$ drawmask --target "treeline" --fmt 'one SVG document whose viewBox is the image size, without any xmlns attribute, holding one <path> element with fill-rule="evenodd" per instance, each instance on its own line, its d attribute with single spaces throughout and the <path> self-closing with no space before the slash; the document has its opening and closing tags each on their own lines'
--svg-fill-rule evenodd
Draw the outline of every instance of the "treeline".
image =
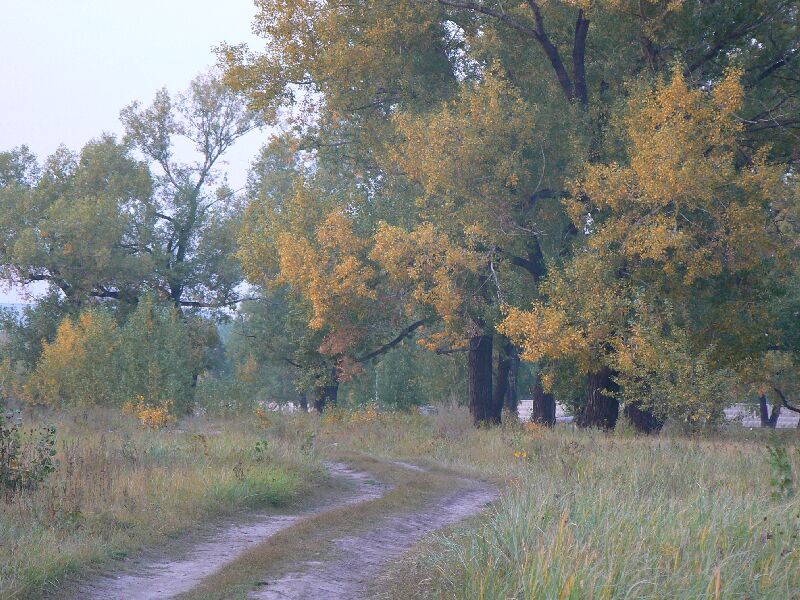
<svg viewBox="0 0 800 600">
<path fill-rule="evenodd" d="M 613 428 L 622 407 L 639 430 L 656 431 L 669 415 L 689 424 L 713 423 L 733 398 L 759 397 L 789 408 L 797 362 L 797 292 L 798 27 L 796 10 L 785 1 L 661 2 L 463 2 L 459 0 L 403 1 L 337 5 L 260 1 L 254 29 L 264 37 L 264 48 L 225 46 L 219 50 L 229 85 L 248 94 L 253 105 L 269 116 L 288 115 L 288 128 L 265 149 L 255 173 L 260 186 L 245 215 L 240 254 L 247 277 L 263 285 L 284 286 L 309 310 L 308 331 L 329 367 L 328 386 L 358 374 L 362 361 L 403 335 L 416 335 L 433 352 L 467 354 L 470 409 L 477 423 L 498 422 L 519 358 L 536 363 L 535 416 L 552 423 L 555 397 L 572 407 L 582 426 Z"/>
<path fill-rule="evenodd" d="M 254 28 L 264 39 L 263 49 L 223 45 L 218 51 L 223 78 L 200 77 L 186 95 L 173 99 L 163 90 L 147 109 L 135 104 L 123 110 L 124 140 L 104 136 L 75 155 L 62 149 L 41 165 L 23 148 L 0 155 L 0 275 L 19 283 L 46 281 L 52 292 L 28 317 L 9 358 L 35 380 L 57 340 L 61 320 L 99 305 L 114 313 L 121 340 L 141 306 L 163 307 L 186 328 L 190 387 L 213 373 L 221 395 L 246 399 L 267 387 L 278 395 L 323 409 L 329 403 L 376 398 L 398 406 L 465 393 L 476 424 L 499 422 L 504 408 L 514 411 L 520 390 L 533 392 L 535 420 L 554 423 L 556 398 L 571 408 L 581 426 L 613 428 L 622 411 L 640 431 L 657 431 L 668 417 L 695 427 L 714 423 L 735 399 L 759 399 L 768 425 L 780 410 L 796 409 L 800 298 L 798 279 L 799 36 L 796 7 L 778 0 L 731 2 L 535 2 L 512 5 L 439 0 L 336 5 L 259 0 Z M 216 164 L 240 136 L 265 123 L 277 131 L 255 160 L 243 195 L 227 188 Z M 241 308 L 222 331 L 231 360 L 211 364 L 195 357 L 225 353 L 198 325 L 234 306 Z M 179 163 L 173 154 L 177 139 L 185 137 L 198 153 L 194 163 Z"/>
</svg>

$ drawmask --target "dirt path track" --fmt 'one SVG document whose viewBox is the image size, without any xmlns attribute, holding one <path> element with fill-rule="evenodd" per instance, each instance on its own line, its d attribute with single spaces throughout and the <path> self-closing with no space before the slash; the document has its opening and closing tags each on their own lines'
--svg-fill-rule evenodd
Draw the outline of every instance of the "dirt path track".
<svg viewBox="0 0 800 600">
<path fill-rule="evenodd" d="M 250 594 L 251 598 L 274 600 L 281 599 L 353 599 L 362 597 L 368 585 L 392 559 L 399 557 L 426 535 L 478 512 L 497 496 L 497 491 L 486 483 L 452 477 L 459 484 L 421 509 L 400 513 L 389 511 L 370 520 L 355 533 L 349 531 L 338 538 L 333 534 L 333 550 L 320 561 L 300 560 L 282 566 L 279 574 L 261 580 L 259 588 Z M 221 571 L 251 551 L 270 543 L 270 539 L 278 533 L 291 534 L 291 529 L 311 518 L 333 514 L 336 510 L 378 500 L 391 490 L 390 486 L 376 482 L 369 472 L 355 470 L 339 462 L 327 464 L 333 477 L 352 481 L 354 489 L 342 497 L 319 508 L 292 515 L 260 515 L 246 523 L 222 528 L 175 556 L 156 559 L 139 559 L 123 573 L 99 577 L 79 586 L 72 598 L 84 600 L 152 600 L 169 598 L 188 593 L 194 597 L 197 586 L 214 578 Z M 395 469 L 424 472 L 423 468 L 410 464 L 398 462 L 392 464 Z M 213 597 L 227 597 L 219 592 Z"/>
<path fill-rule="evenodd" d="M 496 490 L 487 486 L 476 489 L 461 490 L 445 498 L 427 510 L 406 515 L 385 517 L 367 532 L 335 541 L 335 545 L 339 552 L 337 557 L 329 561 L 304 563 L 302 571 L 290 573 L 275 581 L 267 581 L 263 589 L 251 594 L 251 598 L 264 600 L 307 599 L 347 600 L 361 598 L 371 582 L 391 560 L 399 557 L 425 536 L 441 528 L 459 521 L 478 512 L 496 497 Z"/>
</svg>

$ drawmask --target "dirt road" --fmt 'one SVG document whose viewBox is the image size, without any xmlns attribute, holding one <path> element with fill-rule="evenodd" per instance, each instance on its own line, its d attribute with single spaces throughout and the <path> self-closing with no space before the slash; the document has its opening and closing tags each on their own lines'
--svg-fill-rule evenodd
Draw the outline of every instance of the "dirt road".
<svg viewBox="0 0 800 600">
<path fill-rule="evenodd" d="M 333 477 L 351 482 L 350 491 L 316 508 L 289 515 L 257 515 L 246 522 L 218 529 L 189 545 L 176 556 L 137 560 L 122 573 L 106 575 L 80 585 L 70 597 L 91 600 L 151 600 L 177 597 L 186 598 L 333 599 L 361 598 L 370 583 L 390 561 L 400 556 L 428 534 L 479 512 L 498 495 L 496 489 L 488 484 L 451 475 L 434 475 L 418 466 L 400 462 L 380 463 L 382 479 L 362 467 L 353 468 L 341 462 L 327 464 Z"/>
</svg>

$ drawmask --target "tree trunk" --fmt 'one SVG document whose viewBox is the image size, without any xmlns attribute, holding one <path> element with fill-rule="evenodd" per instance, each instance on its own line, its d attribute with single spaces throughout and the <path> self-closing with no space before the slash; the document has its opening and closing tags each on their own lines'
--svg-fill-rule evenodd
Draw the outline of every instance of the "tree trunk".
<svg viewBox="0 0 800 600">
<path fill-rule="evenodd" d="M 771 415 L 766 395 L 762 394 L 759 398 L 759 410 L 761 423 L 761 427 L 776 429 L 778 419 L 780 415 L 781 407 L 780 405 L 773 406 Z"/>
<path fill-rule="evenodd" d="M 328 385 L 317 388 L 317 393 L 314 402 L 314 407 L 318 412 L 322 413 L 327 406 L 336 404 L 338 392 L 338 382 Z"/>
<path fill-rule="evenodd" d="M 336 367 L 331 367 L 330 376 L 326 384 L 317 388 L 316 392 L 316 397 L 314 403 L 314 407 L 318 412 L 322 413 L 327 405 L 335 405 L 337 401 L 339 381 Z"/>
<path fill-rule="evenodd" d="M 658 418 L 649 410 L 643 409 L 639 406 L 634 404 L 628 404 L 625 408 L 625 413 L 637 432 L 646 434 L 657 433 L 661 430 L 664 424 L 663 420 Z"/>
<path fill-rule="evenodd" d="M 513 414 L 518 414 L 518 379 L 520 364 L 520 359 L 518 351 L 512 343 L 509 360 L 510 362 L 508 377 L 508 384 L 504 399 L 504 408 L 509 412 Z"/>
<path fill-rule="evenodd" d="M 476 426 L 499 422 L 499 418 L 494 417 L 492 407 L 493 402 L 492 389 L 492 335 L 476 335 L 469 339 L 468 364 L 469 386 L 469 406 L 471 415 Z"/>
<path fill-rule="evenodd" d="M 308 402 L 306 393 L 305 392 L 300 394 L 299 400 L 299 404 L 300 408 L 304 413 L 308 413 Z"/>
<path fill-rule="evenodd" d="M 511 370 L 511 356 L 510 356 L 512 345 L 510 342 L 505 342 L 498 348 L 497 359 L 496 379 L 493 391 L 493 397 L 491 415 L 499 421 L 501 416 L 509 386 L 509 382 Z"/>
<path fill-rule="evenodd" d="M 618 386 L 613 380 L 613 371 L 607 367 L 603 367 L 600 371 L 589 373 L 587 380 L 587 403 L 576 422 L 579 427 L 586 428 L 599 428 L 611 430 L 615 427 L 619 412 L 619 403 L 617 399 L 605 392 L 618 392 Z"/>
<path fill-rule="evenodd" d="M 531 419 L 532 422 L 550 427 L 554 426 L 556 422 L 556 405 L 554 395 L 550 393 L 545 393 L 542 383 L 540 374 L 537 374 L 533 392 Z"/>
</svg>

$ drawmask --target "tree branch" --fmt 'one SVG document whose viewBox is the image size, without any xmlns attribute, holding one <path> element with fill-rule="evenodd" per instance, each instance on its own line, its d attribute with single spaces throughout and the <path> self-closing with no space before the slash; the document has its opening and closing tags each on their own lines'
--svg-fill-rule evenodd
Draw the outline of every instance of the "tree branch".
<svg viewBox="0 0 800 600">
<path fill-rule="evenodd" d="M 589 20 L 585 18 L 583 9 L 579 9 L 578 15 L 575 28 L 575 32 L 573 48 L 573 70 L 575 91 L 575 95 L 580 101 L 584 109 L 588 108 L 589 103 L 585 69 L 585 51 L 589 25 Z"/>
<path fill-rule="evenodd" d="M 537 41 L 547 56 L 555 72 L 561 87 L 568 101 L 572 101 L 575 97 L 575 92 L 572 81 L 564 65 L 559 52 L 548 36 L 544 27 L 544 20 L 539 6 L 536 0 L 528 0 L 528 4 L 534 13 L 535 29 L 528 25 L 511 17 L 503 11 L 493 9 L 472 1 L 452 0 L 436 0 L 441 4 L 450 7 L 474 11 L 497 19 L 513 29 Z M 585 44 L 585 32 L 583 32 L 583 41 Z M 588 20 L 584 26 L 588 29 Z"/>
<path fill-rule="evenodd" d="M 428 318 L 417 321 L 404 328 L 394 339 L 371 352 L 355 359 L 359 362 L 364 362 L 381 355 L 387 352 L 397 345 L 417 329 L 422 326 L 430 322 L 433 319 Z"/>
<path fill-rule="evenodd" d="M 788 409 L 799 414 L 800 414 L 800 408 L 794 406 L 789 404 L 785 396 L 779 388 L 775 386 L 772 387 L 781 400 L 783 406 Z"/>
</svg>

